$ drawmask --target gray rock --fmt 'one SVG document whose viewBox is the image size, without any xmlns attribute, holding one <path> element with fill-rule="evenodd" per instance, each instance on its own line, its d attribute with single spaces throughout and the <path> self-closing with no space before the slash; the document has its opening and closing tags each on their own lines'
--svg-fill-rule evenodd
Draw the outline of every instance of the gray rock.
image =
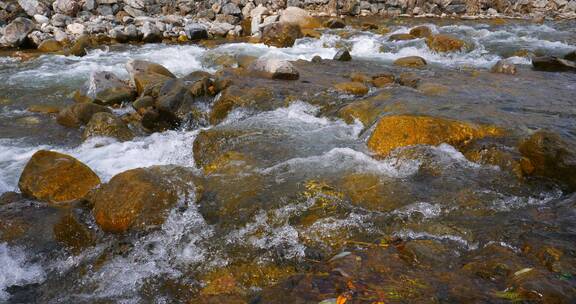
<svg viewBox="0 0 576 304">
<path fill-rule="evenodd" d="M 56 13 L 59 13 L 70 16 L 76 16 L 76 15 L 80 8 L 80 5 L 74 0 L 57 0 L 53 2 L 53 8 Z"/>
<path fill-rule="evenodd" d="M 242 16 L 245 18 L 247 18 L 251 16 L 251 11 L 256 7 L 252 2 L 248 2 L 242 9 Z"/>
<path fill-rule="evenodd" d="M 45 15 L 49 12 L 49 8 L 43 3 L 37 0 L 18 0 L 18 3 L 23 10 L 30 16 L 39 15 Z"/>
<path fill-rule="evenodd" d="M 130 16 L 135 17 L 145 16 L 146 14 L 144 11 L 134 8 L 130 6 L 126 6 L 123 8 Z"/>
<path fill-rule="evenodd" d="M 184 30 L 188 39 L 193 40 L 207 39 L 208 37 L 208 33 L 205 27 L 199 24 L 194 23 L 192 24 L 188 24 L 186 25 Z"/>
<path fill-rule="evenodd" d="M 124 4 L 132 7 L 136 9 L 143 10 L 147 7 L 145 6 L 151 4 L 150 1 L 142 0 L 123 0 Z"/>
<path fill-rule="evenodd" d="M 58 27 L 64 27 L 69 24 L 72 23 L 72 18 L 69 16 L 62 14 L 58 13 L 54 15 L 53 15 L 51 20 L 50 23 L 55 26 Z"/>
<path fill-rule="evenodd" d="M 82 94 L 93 99 L 99 94 L 104 91 L 112 88 L 123 87 L 129 87 L 126 83 L 114 74 L 112 72 L 104 71 L 97 71 L 91 73 L 89 79 L 81 90 Z"/>
<path fill-rule="evenodd" d="M 217 36 L 221 36 L 223 37 L 227 35 L 229 31 L 234 30 L 235 26 L 231 24 L 227 23 L 217 22 L 213 22 L 210 27 L 209 32 L 213 35 Z"/>
<path fill-rule="evenodd" d="M 50 19 L 43 15 L 37 14 L 33 16 L 35 21 L 40 24 L 50 23 Z"/>
<path fill-rule="evenodd" d="M 85 26 L 83 24 L 79 23 L 72 23 L 67 26 L 67 30 L 72 34 L 76 35 L 80 35 L 84 34 L 85 30 Z"/>
<path fill-rule="evenodd" d="M 96 7 L 96 1 L 94 0 L 85 0 L 83 6 L 82 5 L 83 10 L 88 11 L 93 11 Z"/>
<path fill-rule="evenodd" d="M 103 16 L 106 16 L 113 15 L 113 9 L 111 5 L 107 5 L 103 4 L 97 7 L 97 13 Z"/>
<path fill-rule="evenodd" d="M 240 9 L 237 4 L 230 2 L 232 3 L 228 3 L 223 6 L 222 5 L 221 12 L 223 14 L 236 16 L 240 16 L 242 13 Z"/>
<path fill-rule="evenodd" d="M 299 73 L 293 65 L 289 61 L 277 59 L 258 59 L 250 65 L 249 70 L 253 72 L 260 73 L 267 75 L 274 79 L 295 80 L 299 78 Z"/>
<path fill-rule="evenodd" d="M 27 36 L 34 30 L 34 22 L 27 18 L 19 17 L 15 19 L 9 24 L 5 27 L 4 32 L 4 36 L 2 36 L 2 44 L 11 47 L 17 47 L 23 44 L 27 40 Z"/>
<path fill-rule="evenodd" d="M 141 31 L 143 36 L 142 40 L 147 43 L 160 42 L 162 39 L 162 33 L 155 24 L 154 24 L 150 22 L 146 22 L 143 26 Z"/>
</svg>

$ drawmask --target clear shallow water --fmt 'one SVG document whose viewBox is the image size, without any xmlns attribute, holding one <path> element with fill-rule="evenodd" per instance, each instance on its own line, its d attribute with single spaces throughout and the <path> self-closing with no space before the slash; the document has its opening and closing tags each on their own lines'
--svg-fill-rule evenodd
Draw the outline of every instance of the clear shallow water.
<svg viewBox="0 0 576 304">
<path fill-rule="evenodd" d="M 249 165 L 241 167 L 237 176 L 206 177 L 215 197 L 206 196 L 198 206 L 193 200 L 180 202 L 161 229 L 145 235 L 132 235 L 120 238 L 98 232 L 98 244 L 79 253 L 71 253 L 52 243 L 0 244 L 0 268 L 12 270 L 0 274 L 0 302 L 15 298 L 48 303 L 68 302 L 89 303 L 96 299 L 127 303 L 147 301 L 159 303 L 174 301 L 174 295 L 160 292 L 162 284 L 173 281 L 191 290 L 202 289 L 204 273 L 248 261 L 262 267 L 272 264 L 301 265 L 312 247 L 328 255 L 338 253 L 340 240 L 370 241 L 385 236 L 394 236 L 409 240 L 434 240 L 447 243 L 462 255 L 498 242 L 517 249 L 521 244 L 517 232 L 494 214 L 509 213 L 512 219 L 518 210 L 546 206 L 565 195 L 554 185 L 527 185 L 513 179 L 499 168 L 470 162 L 453 147 L 445 144 L 434 147 L 420 147 L 419 158 L 404 158 L 401 154 L 378 160 L 365 149 L 366 127 L 358 122 L 350 124 L 330 115 L 322 116 L 320 108 L 305 101 L 297 101 L 275 110 L 260 112 L 237 109 L 220 125 L 208 129 L 246 131 L 241 151 L 250 156 Z M 404 107 L 393 111 L 436 115 L 497 124 L 513 130 L 513 136 L 521 136 L 537 128 L 551 128 L 569 138 L 576 138 L 575 105 L 568 99 L 576 90 L 574 74 L 537 73 L 529 70 L 529 60 L 519 57 L 512 59 L 521 66 L 519 76 L 490 75 L 485 72 L 492 64 L 518 50 L 557 55 L 576 49 L 573 27 L 561 25 L 508 24 L 499 26 L 468 23 L 462 25 L 428 25 L 436 32 L 454 34 L 473 45 L 473 51 L 441 56 L 430 52 L 423 41 L 387 42 L 389 35 L 409 31 L 409 25 L 394 26 L 387 36 L 352 29 L 349 38 L 342 38 L 341 30 L 327 31 L 318 39 L 305 38 L 289 49 L 270 48 L 260 44 L 232 43 L 208 49 L 193 45 L 180 46 L 160 45 L 130 46 L 96 50 L 81 58 L 48 55 L 26 62 L 0 57 L 0 90 L 7 101 L 0 113 L 0 193 L 17 190 L 18 177 L 30 156 L 39 149 L 50 149 L 72 155 L 91 167 L 104 181 L 127 169 L 167 164 L 195 167 L 192 145 L 200 130 L 176 130 L 139 137 L 125 143 L 99 138 L 82 143 L 77 132 L 57 125 L 52 117 L 25 111 L 32 104 L 66 105 L 71 103 L 70 94 L 84 83 L 93 71 L 106 70 L 126 79 L 125 62 L 129 59 L 146 59 L 163 65 L 180 77 L 197 70 L 215 72 L 218 68 L 206 58 L 221 53 L 308 60 L 317 55 L 325 59 L 332 58 L 339 46 L 349 46 L 353 57 L 371 73 L 388 70 L 394 59 L 414 55 L 424 57 L 431 65 L 423 74 L 435 81 L 451 85 L 451 94 L 444 96 L 425 96 L 411 89 L 400 89 L 393 102 Z M 385 209 L 345 198 L 337 192 L 355 191 L 347 188 L 351 180 L 366 178 L 362 174 L 368 175 L 368 185 L 374 176 L 385 189 L 376 189 L 376 198 L 388 194 Z M 470 77 L 459 79 L 469 68 L 483 73 L 470 84 Z M 225 205 L 245 189 L 255 191 L 230 206 Z M 17 211 L 2 206 L 1 212 L 42 212 L 42 207 Z M 323 200 L 331 202 L 327 212 L 319 211 Z M 221 204 L 225 210 L 215 216 L 211 208 Z M 110 254 L 127 243 L 129 247 L 120 254 Z M 32 286 L 15 292 L 14 286 Z M 96 231 L 95 225 L 89 218 L 86 223 Z M 108 257 L 100 264 L 99 260 L 106 252 Z M 229 208 L 238 214 L 224 213 Z"/>
</svg>

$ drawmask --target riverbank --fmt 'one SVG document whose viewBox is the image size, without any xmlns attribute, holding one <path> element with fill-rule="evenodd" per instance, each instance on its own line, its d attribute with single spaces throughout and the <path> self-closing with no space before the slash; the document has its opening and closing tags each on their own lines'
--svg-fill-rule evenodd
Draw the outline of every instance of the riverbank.
<svg viewBox="0 0 576 304">
<path fill-rule="evenodd" d="M 33 0 L 10 1 L 0 1 L 0 45 L 6 48 L 38 49 L 42 51 L 60 51 L 84 36 L 91 36 L 96 43 L 117 42 L 158 42 L 163 41 L 180 42 L 221 37 L 234 38 L 242 36 L 259 38 L 264 27 L 282 20 L 282 15 L 291 15 L 284 20 L 303 15 L 337 18 L 360 16 L 380 16 L 386 18 L 405 17 L 428 18 L 482 19 L 489 18 L 496 19 L 515 18 L 533 20 L 538 23 L 548 20 L 571 19 L 576 17 L 576 1 L 557 0 L 519 1 L 491 1 L 487 2 L 469 1 L 418 2 L 414 1 L 358 1 L 354 0 L 338 1 L 270 1 L 242 2 L 202 1 L 198 2 L 176 1 L 126 1 L 116 0 L 94 1 L 59 0 L 54 2 Z"/>
</svg>

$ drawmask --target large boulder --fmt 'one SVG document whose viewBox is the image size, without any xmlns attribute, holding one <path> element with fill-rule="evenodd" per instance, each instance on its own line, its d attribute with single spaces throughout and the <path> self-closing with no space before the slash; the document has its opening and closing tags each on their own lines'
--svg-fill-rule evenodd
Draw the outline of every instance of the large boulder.
<svg viewBox="0 0 576 304">
<path fill-rule="evenodd" d="M 311 16 L 309 12 L 303 9 L 296 7 L 288 7 L 281 12 L 279 21 L 284 23 L 288 23 L 297 25 L 303 29 L 311 29 L 316 28 L 322 26 L 319 22 Z"/>
<path fill-rule="evenodd" d="M 5 27 L 4 34 L 0 39 L 1 44 L 5 45 L 9 47 L 17 47 L 25 43 L 28 35 L 34 30 L 34 22 L 28 18 L 18 17 Z"/>
<path fill-rule="evenodd" d="M 300 27 L 296 24 L 278 22 L 267 25 L 263 28 L 262 35 L 262 42 L 267 45 L 272 46 L 284 48 L 285 47 L 292 47 L 294 44 L 296 39 L 303 37 Z"/>
<path fill-rule="evenodd" d="M 563 140 L 559 135 L 545 131 L 538 131 L 531 136 L 520 143 L 519 150 L 526 161 L 523 163 L 523 170 L 525 174 L 543 176 L 562 181 L 573 190 L 576 189 L 576 153 L 574 146 Z"/>
<path fill-rule="evenodd" d="M 465 42 L 459 39 L 449 35 L 444 34 L 440 34 L 427 38 L 426 43 L 430 49 L 436 52 L 452 52 L 459 51 L 463 50 L 465 46 Z"/>
<path fill-rule="evenodd" d="M 269 77 L 273 79 L 296 80 L 299 78 L 299 73 L 293 65 L 289 61 L 277 59 L 268 59 L 262 58 L 255 61 L 249 66 L 249 70 L 257 74 L 261 74 L 265 76 Z"/>
<path fill-rule="evenodd" d="M 52 151 L 40 150 L 34 154 L 30 160 L 26 165 L 20 177 L 18 185 L 22 193 L 33 198 L 55 204 L 65 203 L 83 198 L 91 190 L 100 184 L 100 179 L 90 168 L 71 156 Z"/>
<path fill-rule="evenodd" d="M 125 123 L 121 119 L 110 113 L 104 112 L 100 112 L 93 115 L 83 132 L 82 136 L 84 140 L 85 140 L 91 137 L 109 137 L 114 138 L 120 141 L 127 141 L 131 140 L 134 136 L 132 132 Z"/>
<path fill-rule="evenodd" d="M 452 145 L 457 148 L 461 148 L 470 142 L 475 139 L 493 136 L 499 136 L 503 135 L 503 131 L 497 128 L 490 126 L 481 126 L 459 121 L 442 118 L 425 116 L 399 115 L 395 116 L 388 116 L 381 119 L 377 124 L 367 143 L 370 150 L 380 156 L 385 157 L 396 148 L 414 145 L 438 145 L 442 143 L 446 143 Z"/>
<path fill-rule="evenodd" d="M 117 233 L 145 230 L 163 224 L 171 209 L 182 199 L 194 196 L 193 181 L 194 177 L 190 169 L 173 166 L 155 166 L 147 168 L 139 168 L 126 171 L 115 176 L 106 184 L 97 189 L 89 198 L 94 207 L 93 211 L 96 222 L 104 231 Z"/>
<path fill-rule="evenodd" d="M 536 70 L 554 72 L 560 72 L 569 71 L 576 72 L 576 63 L 572 61 L 551 56 L 544 56 L 542 57 L 536 57 L 532 59 L 532 64 L 534 69 Z"/>
<path fill-rule="evenodd" d="M 99 105 L 90 103 L 76 103 L 65 108 L 60 111 L 57 116 L 57 122 L 62 125 L 67 127 L 76 128 L 88 123 L 94 114 L 101 112 L 111 113 L 111 110 L 104 106 Z"/>
</svg>

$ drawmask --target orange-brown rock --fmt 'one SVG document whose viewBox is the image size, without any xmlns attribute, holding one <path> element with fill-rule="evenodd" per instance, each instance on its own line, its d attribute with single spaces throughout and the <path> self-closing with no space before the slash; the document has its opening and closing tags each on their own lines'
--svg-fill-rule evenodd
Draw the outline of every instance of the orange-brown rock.
<svg viewBox="0 0 576 304">
<path fill-rule="evenodd" d="M 409 33 L 411 35 L 417 38 L 427 38 L 432 36 L 432 32 L 430 28 L 427 26 L 419 26 L 412 28 Z"/>
<path fill-rule="evenodd" d="M 71 156 L 52 151 L 40 150 L 34 154 L 25 167 L 20 177 L 18 185 L 22 193 L 33 198 L 55 204 L 59 204 L 69 202 L 83 198 L 91 190 L 100 184 L 100 179 L 90 168 Z"/>
<path fill-rule="evenodd" d="M 257 87 L 251 88 L 240 88 L 235 86 L 231 86 L 222 91 L 220 98 L 214 103 L 209 119 L 211 124 L 217 124 L 226 118 L 231 110 L 238 107 L 243 107 L 255 104 L 265 103 L 271 100 L 273 96 L 272 91 L 266 88 L 261 88 Z"/>
<path fill-rule="evenodd" d="M 292 47 L 296 39 L 303 37 L 303 34 L 299 26 L 296 24 L 281 22 L 268 25 L 263 29 L 262 34 L 262 42 L 267 45 L 272 46 L 283 48 L 288 47 Z"/>
<path fill-rule="evenodd" d="M 398 66 L 415 68 L 419 68 L 424 66 L 428 64 L 427 63 L 424 58 L 417 56 L 410 56 L 406 57 L 400 58 L 394 61 L 394 65 Z"/>
<path fill-rule="evenodd" d="M 450 52 L 461 51 L 465 46 L 465 42 L 459 39 L 449 35 L 444 34 L 440 34 L 428 38 L 426 42 L 430 49 L 436 52 Z"/>
<path fill-rule="evenodd" d="M 368 93 L 369 89 L 365 84 L 358 82 L 343 82 L 345 83 L 340 83 L 335 85 L 336 90 L 341 92 L 358 96 L 360 96 L 364 95 Z"/>
<path fill-rule="evenodd" d="M 71 211 L 70 213 L 63 215 L 53 228 L 54 238 L 61 243 L 76 253 L 80 252 L 81 250 L 94 244 L 95 237 L 85 224 L 81 223 L 76 216 Z"/>
<path fill-rule="evenodd" d="M 416 38 L 416 37 L 410 34 L 406 33 L 402 33 L 400 34 L 395 34 L 391 35 L 388 39 L 390 41 L 399 41 L 412 40 Z"/>
<path fill-rule="evenodd" d="M 350 103 L 343 107 L 338 112 L 338 116 L 343 119 L 348 123 L 352 123 L 356 118 L 366 126 L 370 126 L 384 111 L 385 107 L 389 104 L 389 100 L 391 96 L 389 92 L 384 92 L 377 95 Z"/>
<path fill-rule="evenodd" d="M 48 39 L 44 41 L 38 46 L 38 50 L 42 52 L 57 52 L 62 50 L 62 44 L 59 42 L 53 39 Z"/>
<path fill-rule="evenodd" d="M 194 189 L 191 189 L 194 177 L 189 169 L 173 166 L 155 166 L 147 168 L 139 168 L 126 171 L 114 176 L 108 183 L 101 186 L 90 196 L 90 200 L 94 205 L 93 211 L 96 222 L 104 231 L 118 233 L 130 230 L 143 230 L 163 224 L 170 211 L 177 203 L 181 199 L 192 197 Z"/>
<path fill-rule="evenodd" d="M 356 72 L 354 72 L 350 74 L 350 78 L 352 81 L 364 83 L 368 83 L 372 81 L 372 78 L 365 74 Z"/>
<path fill-rule="evenodd" d="M 492 136 L 499 136 L 503 135 L 503 130 L 490 126 L 481 126 L 459 121 L 442 118 L 425 116 L 399 115 L 383 117 L 378 123 L 367 144 L 369 149 L 378 155 L 384 157 L 396 148 L 414 145 L 438 145 L 445 142 L 458 148 L 462 147 L 474 139 Z"/>
<path fill-rule="evenodd" d="M 563 182 L 572 189 L 576 189 L 576 153 L 571 144 L 564 140 L 557 134 L 546 131 L 538 131 L 528 138 L 522 141 L 519 146 L 519 150 L 523 156 L 529 163 L 522 166 L 526 174 L 543 176 L 558 180 Z"/>
<path fill-rule="evenodd" d="M 381 75 L 376 75 L 372 77 L 372 85 L 379 88 L 391 85 L 393 84 L 395 80 L 395 76 L 391 74 L 379 74 Z"/>
<path fill-rule="evenodd" d="M 57 107 L 47 105 L 43 105 L 39 104 L 40 105 L 33 105 L 27 108 L 28 111 L 30 112 L 46 114 L 55 114 L 59 112 L 61 110 Z"/>
<path fill-rule="evenodd" d="M 76 103 L 65 108 L 60 111 L 57 116 L 57 122 L 61 125 L 68 127 L 76 128 L 89 122 L 93 115 L 100 112 L 104 112 L 111 113 L 111 110 L 104 106 L 99 105 L 90 103 Z"/>
</svg>

